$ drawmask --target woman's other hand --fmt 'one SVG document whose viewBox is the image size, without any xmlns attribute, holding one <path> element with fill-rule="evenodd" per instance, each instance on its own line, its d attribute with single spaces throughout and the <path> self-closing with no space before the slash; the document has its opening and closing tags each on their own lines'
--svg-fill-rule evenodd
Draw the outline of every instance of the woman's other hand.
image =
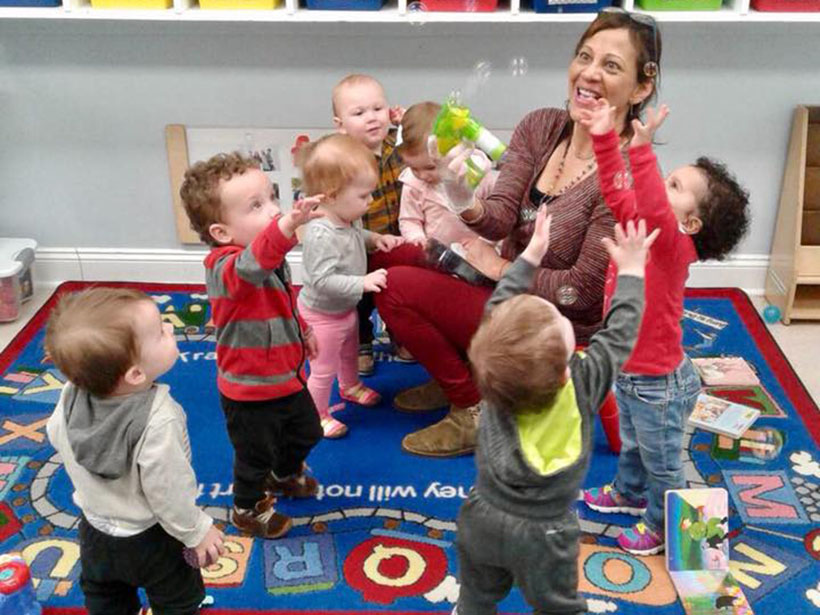
<svg viewBox="0 0 820 615">
<path fill-rule="evenodd" d="M 465 250 L 465 260 L 483 274 L 492 279 L 498 281 L 509 263 L 510 262 L 498 255 L 493 245 L 480 238 L 473 238 L 462 242 Z"/>
</svg>

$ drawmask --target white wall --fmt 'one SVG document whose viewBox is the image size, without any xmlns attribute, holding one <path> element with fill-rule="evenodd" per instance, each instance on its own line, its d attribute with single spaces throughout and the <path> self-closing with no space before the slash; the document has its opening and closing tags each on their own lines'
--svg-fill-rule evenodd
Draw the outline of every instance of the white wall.
<svg viewBox="0 0 820 615">
<path fill-rule="evenodd" d="M 491 127 L 511 128 L 524 113 L 539 106 L 564 104 L 566 67 L 582 24 L 374 25 L 159 23 L 6 20 L 0 23 L 0 235 L 35 237 L 44 247 L 179 249 L 173 226 L 163 129 L 167 123 L 220 126 L 317 127 L 329 124 L 329 89 L 350 70 L 370 72 L 382 80 L 392 101 L 408 105 L 423 98 L 442 99 L 452 88 L 461 86 L 478 60 L 491 61 L 495 71 L 474 110 Z M 738 252 L 763 255 L 769 250 L 793 105 L 820 102 L 820 24 L 662 24 L 665 42 L 661 96 L 673 108 L 659 156 L 667 169 L 705 153 L 724 159 L 751 191 L 754 217 L 752 231 Z M 508 67 L 512 58 L 526 56 L 530 69 L 525 77 L 512 78 Z"/>
</svg>

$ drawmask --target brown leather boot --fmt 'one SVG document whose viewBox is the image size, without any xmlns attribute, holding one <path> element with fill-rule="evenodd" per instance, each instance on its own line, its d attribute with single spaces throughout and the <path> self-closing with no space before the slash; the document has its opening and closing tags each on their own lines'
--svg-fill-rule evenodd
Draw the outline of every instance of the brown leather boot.
<svg viewBox="0 0 820 615">
<path fill-rule="evenodd" d="M 435 457 L 450 457 L 472 453 L 475 449 L 477 438 L 477 429 L 479 414 L 478 405 L 465 408 L 451 406 L 450 411 L 441 421 L 431 426 L 405 436 L 402 442 L 402 449 L 406 452 L 422 456 Z"/>
<path fill-rule="evenodd" d="M 271 472 L 265 480 L 264 490 L 274 495 L 282 495 L 286 497 L 297 498 L 307 498 L 315 496 L 318 490 L 318 481 L 310 475 L 306 474 L 307 466 L 303 464 L 302 469 L 297 473 L 285 479 L 280 480 Z"/>
<path fill-rule="evenodd" d="M 449 404 L 448 400 L 440 386 L 435 380 L 431 380 L 421 385 L 402 390 L 394 396 L 393 405 L 399 411 L 412 413 L 425 412 L 431 411 L 445 406 Z"/>
<path fill-rule="evenodd" d="M 272 495 L 268 496 L 256 503 L 253 509 L 240 509 L 234 506 L 231 516 L 231 522 L 236 528 L 245 533 L 263 538 L 272 539 L 279 538 L 288 532 L 292 525 L 291 518 L 275 511 L 274 506 L 276 500 Z"/>
</svg>

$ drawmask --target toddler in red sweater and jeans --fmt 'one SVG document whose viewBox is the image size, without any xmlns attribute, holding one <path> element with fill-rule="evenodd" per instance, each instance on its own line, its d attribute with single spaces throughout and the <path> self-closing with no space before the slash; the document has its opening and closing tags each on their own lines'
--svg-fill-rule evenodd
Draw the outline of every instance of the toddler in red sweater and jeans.
<svg viewBox="0 0 820 615">
<path fill-rule="evenodd" d="M 748 195 L 721 164 L 701 156 L 694 164 L 675 169 L 664 179 L 660 174 L 651 145 L 654 134 L 669 112 L 665 105 L 656 112 L 650 108 L 646 124 L 634 119 L 629 154 L 631 176 L 626 170 L 613 127 L 615 109 L 603 98 L 580 120 L 592 135 L 603 196 L 618 222 L 645 219 L 649 230 L 662 229 L 652 248 L 646 270 L 646 308 L 635 348 L 616 381 L 616 396 L 619 408 L 622 446 L 616 476 L 612 484 L 584 491 L 584 500 L 589 507 L 600 512 L 618 512 L 641 516 L 641 521 L 617 537 L 618 546 L 635 555 L 650 555 L 664 550 L 664 491 L 686 487 L 681 460 L 684 426 L 700 391 L 700 379 L 683 351 L 681 324 L 685 284 L 690 264 L 698 260 L 721 259 L 735 247 L 748 227 Z M 617 272 L 611 262 L 605 286 L 605 312 L 614 291 Z"/>
<path fill-rule="evenodd" d="M 274 510 L 275 496 L 310 497 L 317 492 L 318 482 L 305 473 L 304 459 L 323 436 L 318 414 L 306 386 L 305 361 L 316 355 L 316 340 L 298 312 L 285 253 L 296 245 L 295 229 L 322 214 L 314 210 L 324 197 L 320 195 L 296 202 L 291 213 L 282 215 L 270 181 L 255 162 L 238 154 L 220 154 L 187 170 L 180 194 L 192 227 L 212 249 L 205 260 L 207 289 L 217 336 L 217 383 L 234 453 L 234 506 L 230 520 L 239 530 L 265 538 L 278 538 L 291 528 L 291 518 Z"/>
</svg>

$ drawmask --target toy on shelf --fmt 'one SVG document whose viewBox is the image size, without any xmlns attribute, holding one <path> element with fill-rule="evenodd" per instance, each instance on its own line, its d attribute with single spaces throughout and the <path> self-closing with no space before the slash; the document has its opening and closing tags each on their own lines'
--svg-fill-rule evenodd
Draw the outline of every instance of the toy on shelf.
<svg viewBox="0 0 820 615">
<path fill-rule="evenodd" d="M 506 145 L 502 142 L 471 115 L 469 108 L 463 105 L 455 95 L 451 95 L 445 102 L 435 120 L 432 131 L 436 138 L 439 154 L 444 155 L 461 142 L 471 142 L 495 162 L 499 160 L 506 150 Z M 487 172 L 471 159 L 467 159 L 467 182 L 473 188 L 477 187 Z"/>
<path fill-rule="evenodd" d="M 36 600 L 28 565 L 19 553 L 12 552 L 0 555 L 0 615 L 41 615 L 43 609 Z"/>
</svg>

